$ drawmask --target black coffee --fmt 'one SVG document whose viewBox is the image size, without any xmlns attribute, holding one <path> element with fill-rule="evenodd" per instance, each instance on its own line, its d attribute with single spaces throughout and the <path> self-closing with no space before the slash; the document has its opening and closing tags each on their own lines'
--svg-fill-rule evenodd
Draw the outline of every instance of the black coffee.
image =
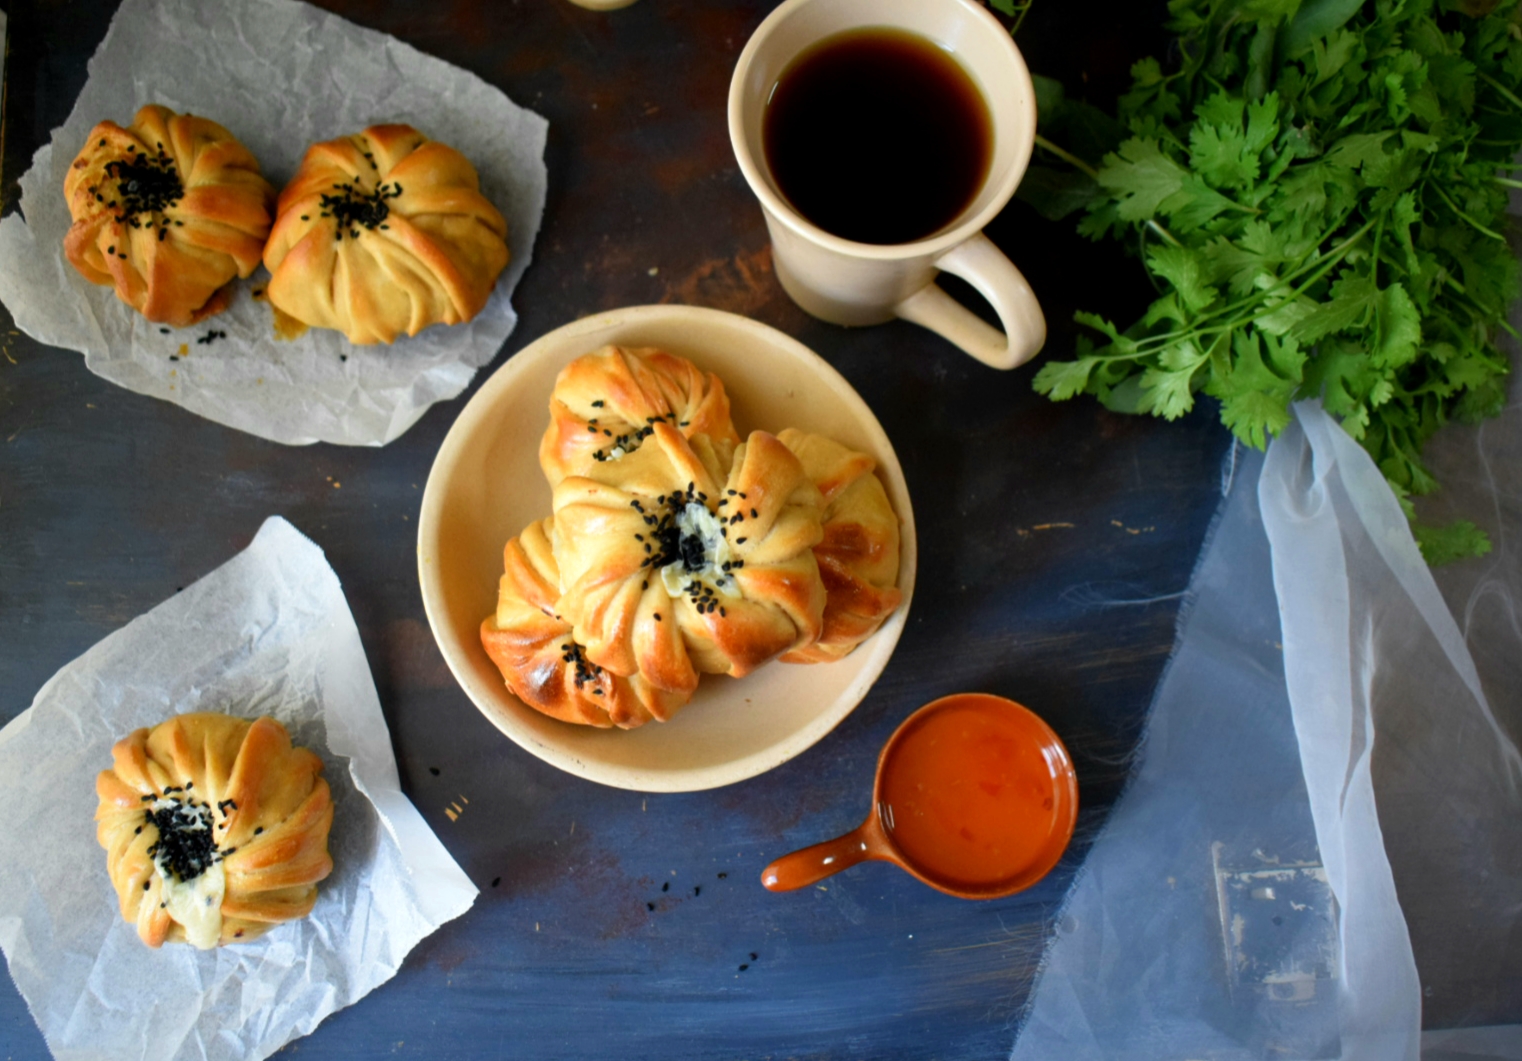
<svg viewBox="0 0 1522 1061">
<path fill-rule="evenodd" d="M 871 27 L 826 38 L 798 56 L 780 75 L 763 117 L 763 147 L 774 180 L 793 208 L 827 232 L 858 242 L 888 245 L 915 241 L 940 230 L 962 213 L 979 191 L 989 168 L 993 139 L 989 110 L 976 84 L 949 53 L 924 38 L 898 30 Z"/>
</svg>

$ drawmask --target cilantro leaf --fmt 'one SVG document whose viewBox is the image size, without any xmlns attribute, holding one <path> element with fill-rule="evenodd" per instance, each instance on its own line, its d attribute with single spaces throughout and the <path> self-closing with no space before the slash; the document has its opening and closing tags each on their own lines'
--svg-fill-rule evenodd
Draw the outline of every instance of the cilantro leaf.
<svg viewBox="0 0 1522 1061">
<path fill-rule="evenodd" d="M 1124 331 L 1099 314 L 1078 314 L 1107 344 L 1037 373 L 1036 388 L 1058 399 L 1091 393 L 1110 409 L 1177 418 L 1202 390 L 1219 399 L 1222 419 L 1242 441 L 1261 447 L 1288 423 L 1290 401 L 1313 395 L 1363 444 L 1401 497 L 1437 486 L 1420 459 L 1423 443 L 1447 421 L 1496 415 L 1505 401 L 1508 360 L 1494 345 L 1522 285 L 1522 271 L 1506 240 L 1507 174 L 1522 148 L 1522 44 L 1516 0 L 1412 0 L 1372 5 L 1356 0 L 1170 0 L 1170 27 L 1178 37 L 1167 64 L 1151 58 L 1132 67 L 1132 87 L 1119 101 L 1117 124 L 1071 120 L 1063 93 L 1041 85 L 1043 131 L 1108 130 L 1093 184 L 1037 172 L 1027 199 L 1050 213 L 1086 203 L 1078 230 L 1094 239 L 1117 237 L 1138 250 L 1160 293 L 1139 320 Z M 1462 523 L 1418 532 L 1429 559 L 1478 554 L 1486 544 L 1482 531 Z"/>
</svg>

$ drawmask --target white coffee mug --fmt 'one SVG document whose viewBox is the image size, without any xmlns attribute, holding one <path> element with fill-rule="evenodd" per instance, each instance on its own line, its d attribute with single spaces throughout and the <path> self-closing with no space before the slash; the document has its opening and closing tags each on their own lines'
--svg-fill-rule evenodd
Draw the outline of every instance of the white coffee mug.
<svg viewBox="0 0 1522 1061">
<path fill-rule="evenodd" d="M 828 322 L 867 326 L 900 317 L 933 330 L 985 364 L 1005 370 L 1020 365 L 1041 350 L 1047 329 L 1040 306 L 1024 276 L 981 231 L 1010 200 L 1029 162 L 1036 129 L 1035 95 L 1027 68 L 1007 30 L 975 0 L 786 0 L 762 22 L 743 50 L 732 78 L 728 104 L 729 135 L 743 175 L 760 201 L 773 245 L 773 264 L 784 289 L 805 311 Z M 977 84 L 989 111 L 994 137 L 989 172 L 972 202 L 948 226 L 922 239 L 896 246 L 861 243 L 835 236 L 802 217 L 786 200 L 769 171 L 763 146 L 763 117 L 770 94 L 791 61 L 815 43 L 845 31 L 879 27 L 914 33 L 948 50 Z M 1000 333 L 951 298 L 934 281 L 939 269 L 967 280 L 995 308 L 1004 330 Z"/>
</svg>

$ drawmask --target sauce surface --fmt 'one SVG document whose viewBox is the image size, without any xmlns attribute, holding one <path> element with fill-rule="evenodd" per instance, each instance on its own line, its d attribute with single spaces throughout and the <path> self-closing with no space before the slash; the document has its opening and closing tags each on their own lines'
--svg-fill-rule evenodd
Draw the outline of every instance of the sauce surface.
<svg viewBox="0 0 1522 1061">
<path fill-rule="evenodd" d="M 900 850 L 926 874 L 951 884 L 979 888 L 1011 879 L 1038 862 L 1051 848 L 1054 832 L 1069 822 L 1072 809 L 1064 806 L 1055 780 L 1066 770 L 1066 756 L 1031 716 L 994 697 L 970 695 L 924 715 L 903 732 L 883 765 L 880 787 L 882 823 Z"/>
</svg>

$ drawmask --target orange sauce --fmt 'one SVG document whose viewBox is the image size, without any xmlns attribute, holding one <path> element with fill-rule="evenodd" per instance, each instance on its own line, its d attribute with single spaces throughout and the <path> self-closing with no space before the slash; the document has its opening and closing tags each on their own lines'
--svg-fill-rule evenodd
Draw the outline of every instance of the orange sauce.
<svg viewBox="0 0 1522 1061">
<path fill-rule="evenodd" d="M 969 693 L 913 722 L 899 736 L 883 764 L 879 783 L 882 823 L 900 851 L 923 873 L 953 886 L 977 888 L 1010 880 L 1033 865 L 1051 848 L 1054 831 L 1063 827 L 1068 808 L 1060 807 L 1056 783 L 1061 765 L 1049 756 L 1049 738 L 1027 714 L 994 697 Z"/>
</svg>

